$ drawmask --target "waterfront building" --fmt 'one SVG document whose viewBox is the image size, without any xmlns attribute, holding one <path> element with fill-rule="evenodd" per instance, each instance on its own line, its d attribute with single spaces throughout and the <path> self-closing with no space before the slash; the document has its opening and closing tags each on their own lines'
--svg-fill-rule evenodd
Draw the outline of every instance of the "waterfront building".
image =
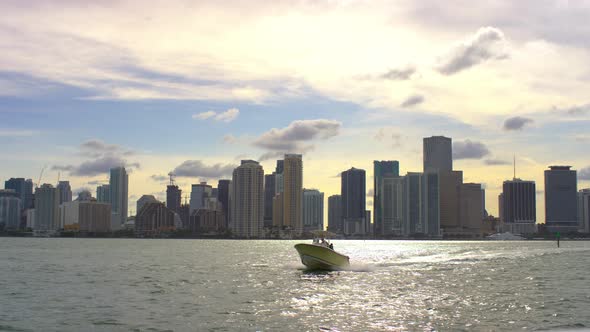
<svg viewBox="0 0 590 332">
<path fill-rule="evenodd" d="M 9 189 L 13 190 L 17 193 L 18 197 L 21 201 L 22 209 L 30 209 L 34 207 L 33 184 L 32 179 L 16 178 L 11 178 L 5 182 L 5 189 Z"/>
<path fill-rule="evenodd" d="M 97 187 L 96 192 L 96 197 L 98 202 L 107 203 L 111 204 L 109 203 L 111 202 L 110 197 L 110 186 L 109 184 L 105 184 Z"/>
<path fill-rule="evenodd" d="M 482 191 L 481 184 L 477 183 L 462 183 L 460 189 L 460 211 L 459 216 L 461 223 L 462 233 L 471 237 L 482 237 L 483 212 Z"/>
<path fill-rule="evenodd" d="M 499 203 L 500 219 L 502 223 L 502 232 L 510 232 L 514 234 L 532 234 L 536 232 L 536 185 L 534 181 L 526 181 L 516 178 L 512 180 L 503 181 L 503 191 L 499 198 Z"/>
<path fill-rule="evenodd" d="M 578 192 L 578 227 L 580 231 L 586 233 L 590 233 L 590 188 L 586 189 L 583 189 Z"/>
<path fill-rule="evenodd" d="M 152 195 L 143 195 L 137 200 L 136 205 L 136 213 L 139 214 L 139 212 L 142 208 L 144 206 L 148 203 L 153 203 L 160 202 Z"/>
<path fill-rule="evenodd" d="M 111 221 L 111 228 L 113 231 L 121 229 L 122 225 L 127 221 L 128 213 L 128 175 L 124 167 L 110 168 L 109 195 L 111 206 L 111 212 L 112 216 Z"/>
<path fill-rule="evenodd" d="M 0 229 L 5 228 L 3 229 L 15 230 L 20 228 L 21 214 L 23 210 L 22 206 L 22 202 L 19 196 L 20 196 L 15 190 L 9 189 L 0 190 Z"/>
<path fill-rule="evenodd" d="M 575 170 L 570 170 L 571 166 L 549 166 L 550 170 L 545 170 L 544 174 L 545 182 L 545 204 L 546 226 L 550 232 L 570 232 L 578 230 L 577 201 L 577 179 Z"/>
<path fill-rule="evenodd" d="M 400 177 L 393 174 L 386 174 L 381 177 L 381 184 L 379 187 L 379 201 L 378 199 L 380 213 L 379 217 L 375 214 L 374 224 L 380 224 L 380 229 L 376 230 L 376 234 L 382 236 L 398 236 L 407 235 L 404 226 L 404 177 Z M 375 218 L 380 218 L 379 221 Z"/>
<path fill-rule="evenodd" d="M 206 182 L 202 182 L 199 184 L 192 184 L 191 188 L 190 205 L 190 210 L 191 216 L 194 211 L 200 209 L 205 208 L 206 202 L 212 195 L 212 186 L 207 184 Z"/>
<path fill-rule="evenodd" d="M 338 234 L 342 234 L 343 230 L 342 207 L 342 202 L 341 195 L 333 195 L 328 197 L 328 231 Z"/>
<path fill-rule="evenodd" d="M 453 170 L 452 159 L 452 139 L 444 136 L 434 136 L 423 138 L 423 172 L 449 172 Z"/>
<path fill-rule="evenodd" d="M 94 201 L 80 201 L 67 202 L 63 203 L 60 207 L 60 224 L 63 229 L 75 229 L 87 233 L 105 233 L 111 231 L 111 204 Z"/>
<path fill-rule="evenodd" d="M 262 236 L 264 212 L 264 173 L 263 168 L 258 162 L 251 160 L 242 160 L 240 166 L 234 169 L 231 184 L 231 197 L 230 201 L 231 207 L 230 211 L 231 215 L 231 229 L 236 236 L 244 238 L 258 238 Z"/>
<path fill-rule="evenodd" d="M 59 191 L 60 197 L 60 205 L 66 202 L 71 202 L 72 200 L 72 192 L 71 187 L 69 181 L 58 181 L 60 182 L 56 185 Z"/>
<path fill-rule="evenodd" d="M 381 213 L 383 204 L 381 196 L 382 190 L 381 186 L 382 184 L 382 178 L 386 175 L 395 177 L 399 177 L 399 161 L 381 161 L 373 160 L 374 172 L 374 184 L 373 211 L 375 235 L 383 235 L 385 232 Z"/>
<path fill-rule="evenodd" d="M 193 214 L 189 217 L 189 221 L 184 228 L 194 234 L 205 235 L 217 235 L 221 234 L 226 230 L 224 225 L 225 219 L 222 210 L 199 209 L 199 210 L 193 212 Z"/>
<path fill-rule="evenodd" d="M 368 231 L 366 223 L 366 217 L 365 213 L 366 207 L 366 174 L 365 170 L 352 167 L 352 168 L 341 173 L 341 189 L 342 207 L 343 233 L 347 235 L 365 235 Z"/>
<path fill-rule="evenodd" d="M 283 216 L 283 204 L 284 196 L 282 192 L 277 192 L 273 198 L 273 227 L 275 227 L 282 228 L 284 219 Z"/>
<path fill-rule="evenodd" d="M 273 223 L 273 200 L 275 196 L 276 183 L 275 179 L 277 173 L 273 172 L 274 173 L 265 175 L 264 188 L 264 227 L 271 227 Z"/>
<path fill-rule="evenodd" d="M 167 208 L 164 203 L 156 202 L 149 202 L 138 212 L 135 218 L 135 234 L 141 236 L 156 236 L 164 232 L 169 232 L 175 230 L 175 212 Z"/>
<path fill-rule="evenodd" d="M 230 206 L 230 186 L 231 180 L 225 179 L 221 179 L 218 182 L 217 190 L 218 188 L 218 200 L 222 206 L 222 210 L 224 214 L 224 228 L 228 229 L 229 225 L 229 218 L 230 214 L 229 210 Z"/>
<path fill-rule="evenodd" d="M 462 233 L 460 217 L 460 194 L 461 186 L 463 183 L 463 171 L 445 171 L 443 172 L 438 172 L 439 176 L 439 189 L 440 211 L 440 227 L 444 234 L 457 234 Z"/>
<path fill-rule="evenodd" d="M 171 210 L 177 213 L 178 213 L 180 209 L 181 201 L 182 191 L 178 186 L 171 183 L 167 186 L 166 195 L 166 207 Z"/>
<path fill-rule="evenodd" d="M 50 184 L 44 184 L 35 190 L 35 216 L 34 231 L 52 233 L 60 229 L 59 214 L 59 190 Z"/>
<path fill-rule="evenodd" d="M 295 236 L 299 236 L 303 233 L 302 212 L 302 193 L 303 175 L 302 154 L 287 154 L 284 156 L 283 177 L 283 227 L 289 227 Z"/>
<path fill-rule="evenodd" d="M 303 209 L 303 223 L 304 231 L 307 232 L 319 230 L 324 230 L 324 193 L 316 189 L 303 189 L 303 203 L 302 201 Z"/>
</svg>

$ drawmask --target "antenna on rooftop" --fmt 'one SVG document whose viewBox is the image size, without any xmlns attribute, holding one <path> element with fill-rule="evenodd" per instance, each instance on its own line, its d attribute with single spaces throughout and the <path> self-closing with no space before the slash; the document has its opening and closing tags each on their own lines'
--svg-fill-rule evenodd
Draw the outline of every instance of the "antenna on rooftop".
<svg viewBox="0 0 590 332">
<path fill-rule="evenodd" d="M 171 186 L 175 185 L 174 177 L 176 175 L 172 173 L 169 173 L 170 184 Z"/>
</svg>

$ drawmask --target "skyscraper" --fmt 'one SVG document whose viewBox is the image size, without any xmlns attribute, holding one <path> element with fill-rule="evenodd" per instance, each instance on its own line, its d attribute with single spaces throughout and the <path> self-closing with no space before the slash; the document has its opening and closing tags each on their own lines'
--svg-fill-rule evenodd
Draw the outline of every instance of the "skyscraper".
<svg viewBox="0 0 590 332">
<path fill-rule="evenodd" d="M 305 231 L 323 230 L 324 228 L 323 215 L 324 217 L 324 193 L 316 189 L 303 189 L 303 203 L 302 201 L 303 209 L 303 226 Z"/>
<path fill-rule="evenodd" d="M 453 167 L 452 162 L 452 142 L 451 138 L 440 136 L 429 137 L 423 138 L 423 172 L 447 172 L 452 171 Z"/>
<path fill-rule="evenodd" d="M 302 155 L 298 154 L 286 154 L 284 158 L 283 181 L 284 193 L 283 208 L 283 226 L 290 227 L 294 235 L 298 236 L 302 234 L 303 229 L 302 218 L 302 190 L 303 176 Z"/>
<path fill-rule="evenodd" d="M 341 195 L 333 195 L 328 197 L 328 231 L 340 234 L 343 232 L 342 213 L 342 202 Z"/>
<path fill-rule="evenodd" d="M 231 185 L 231 229 L 236 236 L 246 238 L 258 238 L 262 236 L 264 212 L 264 172 L 262 167 L 258 162 L 251 160 L 242 160 L 241 165 L 234 170 Z"/>
<path fill-rule="evenodd" d="M 11 189 L 15 191 L 20 199 L 21 203 L 23 209 L 29 209 L 33 208 L 33 183 L 31 179 L 17 178 L 11 178 L 5 182 L 5 189 Z"/>
<path fill-rule="evenodd" d="M 222 210 L 224 213 L 224 227 L 225 229 L 229 228 L 230 211 L 230 185 L 231 181 L 226 179 L 222 179 L 218 181 L 217 190 L 218 188 L 218 200 L 222 206 Z"/>
<path fill-rule="evenodd" d="M 462 183 L 460 189 L 460 213 L 459 215 L 463 232 L 476 237 L 481 237 L 482 230 L 483 216 L 482 191 L 481 184 L 477 183 Z"/>
<path fill-rule="evenodd" d="M 57 231 L 60 227 L 59 220 L 59 200 L 60 198 L 58 189 L 49 184 L 44 184 L 35 190 L 35 224 L 34 231 L 51 232 Z"/>
<path fill-rule="evenodd" d="M 114 231 L 120 229 L 127 220 L 128 212 L 128 175 L 124 167 L 110 168 L 109 194 L 110 198 L 112 219 L 111 222 L 111 229 Z"/>
<path fill-rule="evenodd" d="M 590 188 L 586 189 L 583 189 L 578 192 L 578 209 L 579 229 L 586 233 L 590 233 Z"/>
<path fill-rule="evenodd" d="M 98 202 L 109 203 L 110 205 L 110 186 L 109 184 L 105 184 L 97 187 L 96 193 L 96 197 Z"/>
<path fill-rule="evenodd" d="M 380 182 L 379 191 L 380 218 L 381 220 L 374 219 L 374 225 L 380 224 L 380 233 L 375 233 L 378 235 L 387 236 L 396 235 L 394 236 L 407 235 L 404 226 L 404 177 L 395 176 L 392 174 L 390 175 L 383 175 Z"/>
<path fill-rule="evenodd" d="M 143 195 L 137 200 L 136 205 L 136 215 L 140 213 L 140 211 L 146 204 L 151 203 L 161 203 L 152 195 Z"/>
<path fill-rule="evenodd" d="M 264 188 L 264 227 L 271 227 L 273 218 L 273 199 L 275 195 L 276 183 L 275 184 L 276 172 L 272 172 L 274 173 L 265 175 Z"/>
<path fill-rule="evenodd" d="M 17 192 L 11 189 L 5 190 L 0 190 L 0 229 L 4 228 L 7 229 L 12 229 L 12 230 L 20 228 L 20 224 L 22 208 L 22 203 Z"/>
<path fill-rule="evenodd" d="M 199 184 L 192 184 L 191 188 L 190 205 L 190 211 L 191 215 L 197 210 L 204 208 L 206 204 L 206 200 L 212 196 L 212 186 L 207 184 L 206 182 L 202 182 Z"/>
<path fill-rule="evenodd" d="M 352 234 L 363 235 L 367 233 L 366 216 L 365 212 L 366 208 L 366 172 L 362 169 L 353 168 L 350 169 L 341 173 L 341 187 L 343 228 L 344 234 Z"/>
<path fill-rule="evenodd" d="M 448 171 L 446 172 L 439 172 L 439 188 L 440 210 L 440 226 L 443 231 L 448 234 L 457 232 L 461 233 L 460 210 L 460 192 L 463 181 L 463 171 Z"/>
<path fill-rule="evenodd" d="M 72 192 L 71 187 L 69 181 L 59 181 L 57 188 L 59 189 L 60 197 L 60 205 L 66 202 L 71 202 L 72 200 Z"/>
<path fill-rule="evenodd" d="M 373 160 L 374 170 L 374 182 L 373 213 L 374 227 L 375 235 L 383 235 L 384 230 L 383 229 L 381 213 L 381 209 L 383 204 L 381 200 L 381 196 L 382 188 L 381 188 L 383 176 L 387 175 L 395 177 L 399 177 L 399 161 L 381 161 Z"/>
<path fill-rule="evenodd" d="M 545 170 L 544 174 L 545 178 L 545 203 L 546 225 L 547 229 L 552 232 L 566 232 L 578 230 L 577 201 L 577 179 L 575 170 L 570 170 L 571 166 L 549 166 L 550 170 Z"/>
<path fill-rule="evenodd" d="M 503 231 L 507 231 L 516 234 L 533 234 L 536 230 L 536 186 L 534 181 L 525 181 L 517 178 L 503 182 L 503 191 L 500 197 L 500 216 L 504 226 Z"/>
<path fill-rule="evenodd" d="M 171 210 L 177 213 L 179 212 L 181 203 L 181 199 L 182 191 L 178 186 L 172 183 L 167 186 L 166 197 L 166 207 Z"/>
</svg>

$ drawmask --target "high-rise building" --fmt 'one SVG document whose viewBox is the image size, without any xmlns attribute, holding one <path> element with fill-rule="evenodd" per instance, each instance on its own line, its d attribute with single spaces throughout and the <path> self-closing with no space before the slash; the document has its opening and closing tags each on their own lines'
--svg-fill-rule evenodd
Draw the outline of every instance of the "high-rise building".
<svg viewBox="0 0 590 332">
<path fill-rule="evenodd" d="M 374 183 L 373 190 L 374 188 L 373 207 L 373 215 L 375 235 L 383 235 L 384 231 L 382 223 L 381 209 L 383 204 L 382 205 L 381 197 L 382 187 L 381 189 L 382 182 L 382 178 L 386 175 L 395 177 L 399 177 L 399 161 L 381 161 L 373 160 L 374 172 Z"/>
<path fill-rule="evenodd" d="M 550 170 L 545 170 L 544 174 L 545 178 L 545 204 L 546 226 L 550 232 L 569 232 L 578 230 L 577 201 L 577 179 L 575 170 L 570 170 L 571 166 L 549 166 Z"/>
<path fill-rule="evenodd" d="M 139 214 L 140 210 L 148 203 L 159 203 L 159 201 L 152 195 L 143 195 L 137 200 L 136 205 L 136 214 Z"/>
<path fill-rule="evenodd" d="M 166 197 L 166 207 L 171 210 L 177 213 L 180 209 L 181 201 L 182 191 L 178 186 L 171 183 L 167 186 Z"/>
<path fill-rule="evenodd" d="M 536 232 L 536 186 L 534 181 L 525 181 L 516 178 L 503 182 L 503 191 L 499 198 L 500 207 L 499 205 L 500 217 L 505 231 L 517 234 L 531 234 Z"/>
<path fill-rule="evenodd" d="M 175 213 L 166 207 L 164 203 L 156 202 L 149 202 L 137 214 L 135 220 L 135 233 L 144 236 L 154 236 L 164 232 L 171 231 L 175 229 L 174 219 Z"/>
<path fill-rule="evenodd" d="M 323 215 L 324 217 L 324 193 L 316 189 L 303 189 L 303 203 L 302 201 L 303 209 L 303 223 L 304 231 L 308 231 L 323 230 L 324 228 Z"/>
<path fill-rule="evenodd" d="M 230 201 L 231 207 L 230 211 L 231 215 L 231 229 L 236 236 L 244 238 L 257 238 L 262 237 L 263 222 L 264 214 L 264 171 L 262 167 L 258 162 L 251 160 L 242 160 L 240 166 L 234 169 L 231 184 L 231 194 Z"/>
<path fill-rule="evenodd" d="M 20 228 L 21 214 L 22 210 L 22 203 L 17 192 L 11 189 L 7 189 L 5 190 L 0 190 L 0 229 L 4 228 L 14 230 Z"/>
<path fill-rule="evenodd" d="M 452 142 L 451 138 L 440 136 L 429 137 L 423 138 L 423 170 L 425 173 L 430 172 L 449 172 L 453 170 L 452 161 Z"/>
<path fill-rule="evenodd" d="M 57 188 L 59 189 L 60 197 L 60 205 L 66 202 L 71 202 L 72 200 L 72 192 L 71 187 L 69 181 L 59 181 L 58 185 L 57 183 Z"/>
<path fill-rule="evenodd" d="M 114 231 L 120 229 L 127 220 L 128 214 L 128 175 L 124 167 L 110 168 L 109 194 L 110 198 L 112 219 L 111 220 L 111 229 Z"/>
<path fill-rule="evenodd" d="M 31 179 L 17 178 L 11 178 L 5 182 L 5 189 L 11 189 L 15 191 L 20 199 L 21 203 L 23 209 L 30 209 L 34 207 L 33 192 L 33 183 Z"/>
<path fill-rule="evenodd" d="M 63 203 L 60 207 L 60 223 L 64 228 L 73 227 L 69 229 L 77 229 L 81 232 L 98 233 L 105 233 L 111 231 L 111 204 L 94 201 L 73 201 Z"/>
<path fill-rule="evenodd" d="M 449 233 L 461 232 L 460 213 L 460 191 L 463 180 L 463 175 L 462 171 L 452 171 L 448 172 L 439 172 L 439 189 L 440 211 L 440 226 L 444 233 L 451 234 Z"/>
<path fill-rule="evenodd" d="M 590 233 L 590 188 L 586 189 L 583 189 L 578 192 L 578 212 L 579 228 L 582 232 L 586 233 Z"/>
<path fill-rule="evenodd" d="M 204 208 L 206 204 L 206 200 L 212 196 L 212 186 L 207 184 L 206 182 L 202 182 L 199 184 L 192 184 L 191 188 L 190 205 L 190 211 L 191 215 L 197 210 Z"/>
<path fill-rule="evenodd" d="M 366 224 L 366 217 L 365 213 L 366 207 L 366 172 L 362 169 L 353 168 L 350 169 L 341 173 L 341 191 L 342 203 L 343 233 L 349 235 L 364 235 L 367 233 Z"/>
<path fill-rule="evenodd" d="M 284 219 L 283 216 L 283 202 L 284 198 L 282 192 L 278 192 L 273 199 L 273 227 L 277 227 L 282 228 Z"/>
<path fill-rule="evenodd" d="M 460 214 L 459 214 L 462 230 L 464 234 L 468 234 L 473 237 L 481 237 L 482 233 L 483 216 L 482 191 L 481 184 L 477 183 L 462 183 L 460 189 Z"/>
<path fill-rule="evenodd" d="M 381 177 L 381 184 L 379 187 L 379 211 L 380 209 L 379 221 L 374 218 L 374 224 L 379 226 L 379 230 L 376 229 L 376 235 L 383 236 L 396 236 L 407 235 L 404 226 L 404 177 L 396 176 L 392 174 L 386 174 Z"/>
<path fill-rule="evenodd" d="M 401 228 L 402 235 L 407 236 L 419 236 L 436 237 L 440 236 L 440 219 L 439 174 L 435 172 L 424 173 L 410 172 L 403 178 L 403 197 L 402 199 L 404 219 Z M 400 184 L 395 183 L 396 186 Z"/>
<path fill-rule="evenodd" d="M 109 184 L 105 184 L 97 187 L 96 193 L 96 197 L 98 202 L 108 203 L 110 204 L 111 203 L 110 196 L 110 186 Z"/>
<path fill-rule="evenodd" d="M 217 190 L 218 188 L 218 200 L 222 206 L 222 210 L 224 214 L 224 227 L 226 230 L 229 226 L 230 212 L 229 213 L 230 205 L 230 185 L 231 181 L 226 179 L 222 179 L 218 181 Z"/>
<path fill-rule="evenodd" d="M 339 234 L 343 233 L 342 212 L 342 202 L 341 195 L 333 195 L 328 197 L 328 231 Z"/>
<path fill-rule="evenodd" d="M 439 173 L 433 172 L 422 173 L 423 197 L 423 213 L 425 221 L 426 230 L 425 234 L 430 237 L 438 237 L 441 235 L 440 222 L 440 178 Z"/>
<path fill-rule="evenodd" d="M 294 235 L 298 236 L 302 234 L 303 229 L 302 216 L 302 194 L 303 174 L 302 155 L 298 154 L 286 154 L 284 157 L 283 180 L 283 199 L 283 226 L 290 227 Z"/>
<path fill-rule="evenodd" d="M 273 218 L 273 199 L 275 195 L 276 184 L 275 181 L 276 173 L 272 172 L 274 173 L 265 175 L 264 190 L 264 227 L 271 227 Z"/>
<path fill-rule="evenodd" d="M 58 189 L 49 184 L 44 184 L 35 190 L 35 225 L 34 230 L 44 232 L 53 232 L 60 229 L 59 210 L 59 200 L 60 198 Z"/>
</svg>

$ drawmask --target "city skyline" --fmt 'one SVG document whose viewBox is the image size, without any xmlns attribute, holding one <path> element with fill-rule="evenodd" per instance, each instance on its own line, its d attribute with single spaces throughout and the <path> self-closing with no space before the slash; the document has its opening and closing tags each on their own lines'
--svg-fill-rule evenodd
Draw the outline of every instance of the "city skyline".
<svg viewBox="0 0 590 332">
<path fill-rule="evenodd" d="M 304 188 L 317 188 L 328 196 L 340 193 L 338 173 L 353 166 L 368 171 L 367 182 L 372 183 L 372 160 L 398 160 L 401 174 L 422 171 L 422 137 L 441 135 L 453 138 L 454 168 L 464 171 L 464 182 L 482 183 L 486 191 L 486 209 L 497 217 L 497 199 L 504 181 L 512 178 L 512 156 L 517 155 L 517 176 L 537 183 L 537 219 L 545 220 L 543 169 L 550 165 L 568 164 L 576 170 L 580 188 L 590 188 L 590 161 L 585 154 L 589 140 L 590 102 L 585 94 L 590 86 L 590 67 L 581 18 L 590 13 L 587 2 L 528 2 L 474 5 L 466 15 L 453 4 L 402 2 L 321 2 L 290 4 L 194 4 L 179 6 L 155 4 L 149 7 L 133 2 L 83 6 L 73 3 L 61 3 L 57 11 L 51 3 L 6 1 L 0 4 L 0 33 L 3 58 L 0 64 L 0 125 L 2 176 L 30 178 L 37 184 L 42 169 L 47 165 L 40 182 L 57 184 L 58 176 L 69 181 L 74 194 L 108 183 L 108 169 L 124 165 L 130 174 L 129 206 L 145 193 L 164 201 L 169 172 L 173 172 L 184 195 L 190 193 L 190 184 L 229 178 L 241 159 L 259 160 L 266 171 L 272 169 L 275 157 L 284 153 L 304 154 Z M 524 9 L 532 13 L 528 24 L 512 24 Z M 373 197 L 367 196 L 367 209 L 373 210 Z M 571 25 L 583 30 L 559 28 Z"/>
</svg>

